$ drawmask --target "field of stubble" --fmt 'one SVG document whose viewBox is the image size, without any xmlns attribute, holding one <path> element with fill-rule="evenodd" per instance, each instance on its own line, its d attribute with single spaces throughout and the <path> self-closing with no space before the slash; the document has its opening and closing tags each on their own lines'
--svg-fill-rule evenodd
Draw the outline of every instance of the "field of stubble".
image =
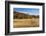
<svg viewBox="0 0 46 36">
<path fill-rule="evenodd" d="M 13 27 L 16 28 L 27 27 L 39 27 L 39 18 L 34 19 L 36 18 L 32 19 L 14 19 L 13 22 Z"/>
</svg>

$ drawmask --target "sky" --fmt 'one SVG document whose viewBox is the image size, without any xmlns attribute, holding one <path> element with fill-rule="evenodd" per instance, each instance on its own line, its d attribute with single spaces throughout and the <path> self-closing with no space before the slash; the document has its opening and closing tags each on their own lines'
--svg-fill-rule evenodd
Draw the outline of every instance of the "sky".
<svg viewBox="0 0 46 36">
<path fill-rule="evenodd" d="M 14 8 L 14 11 L 22 13 L 24 13 L 32 15 L 39 15 L 39 9 L 37 8 Z"/>
</svg>

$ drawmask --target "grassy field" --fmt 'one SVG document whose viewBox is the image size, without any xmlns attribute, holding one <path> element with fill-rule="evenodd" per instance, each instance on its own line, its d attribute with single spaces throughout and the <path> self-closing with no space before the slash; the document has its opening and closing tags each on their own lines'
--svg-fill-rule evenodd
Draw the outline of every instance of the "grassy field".
<svg viewBox="0 0 46 36">
<path fill-rule="evenodd" d="M 30 19 L 14 19 L 13 22 L 13 27 L 16 28 L 27 27 L 39 27 L 39 18 L 34 18 Z"/>
</svg>

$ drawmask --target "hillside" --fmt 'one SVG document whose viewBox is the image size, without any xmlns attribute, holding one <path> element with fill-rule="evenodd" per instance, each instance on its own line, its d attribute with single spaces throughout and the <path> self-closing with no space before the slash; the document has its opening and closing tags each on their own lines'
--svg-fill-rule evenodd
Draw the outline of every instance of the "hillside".
<svg viewBox="0 0 46 36">
<path fill-rule="evenodd" d="M 17 19 L 28 19 L 35 18 L 39 18 L 38 14 L 37 16 L 35 15 L 30 15 L 22 13 L 16 12 L 12 13 L 14 14 L 14 17 L 12 18 Z"/>
</svg>

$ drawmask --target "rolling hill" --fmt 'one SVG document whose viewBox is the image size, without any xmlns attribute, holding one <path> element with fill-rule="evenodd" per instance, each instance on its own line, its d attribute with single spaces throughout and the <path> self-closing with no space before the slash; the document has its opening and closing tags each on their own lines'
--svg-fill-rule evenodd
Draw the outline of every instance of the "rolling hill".
<svg viewBox="0 0 46 36">
<path fill-rule="evenodd" d="M 17 19 L 28 19 L 35 18 L 39 18 L 39 15 L 30 15 L 18 12 L 14 12 L 13 15 L 14 13 L 14 17 L 12 18 Z"/>
</svg>

